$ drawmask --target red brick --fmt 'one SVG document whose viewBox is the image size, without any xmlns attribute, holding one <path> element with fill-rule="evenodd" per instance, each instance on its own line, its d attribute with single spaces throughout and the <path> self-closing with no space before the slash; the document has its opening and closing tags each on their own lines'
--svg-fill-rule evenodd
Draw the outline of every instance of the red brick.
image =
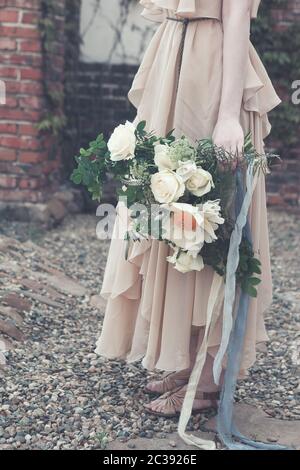
<svg viewBox="0 0 300 470">
<path fill-rule="evenodd" d="M 37 69 L 37 70 L 31 68 L 27 68 L 25 69 L 21 69 L 21 80 L 35 80 L 37 81 L 42 80 L 43 76 L 43 74 L 42 70 Z M 1 74 L 1 70 L 0 72 Z"/>
<path fill-rule="evenodd" d="M 15 161 L 17 157 L 17 155 L 16 150 L 0 148 L 0 161 Z"/>
<path fill-rule="evenodd" d="M 21 148 L 21 140 L 20 138 L 16 136 L 14 137 L 5 137 L 1 136 L 0 139 L 0 146 L 17 149 Z"/>
<path fill-rule="evenodd" d="M 18 22 L 19 12 L 16 10 L 4 10 L 0 11 L 0 22 L 5 23 L 16 23 Z"/>
<path fill-rule="evenodd" d="M 22 8 L 32 10 L 38 10 L 40 6 L 40 0 L 0 0 L 0 7 L 7 7 Z"/>
<path fill-rule="evenodd" d="M 42 95 L 43 93 L 43 87 L 41 83 L 37 82 L 24 82 L 10 81 L 6 81 L 6 88 L 8 93 L 28 94 L 29 95 L 33 94 L 34 95 Z"/>
<path fill-rule="evenodd" d="M 34 38 L 40 38 L 40 31 L 36 28 L 25 27 L 7 26 L 0 26 L 0 36 L 12 38 L 16 38 L 20 39 L 25 38 L 25 39 Z"/>
<path fill-rule="evenodd" d="M 17 77 L 17 69 L 14 67 L 12 67 L 0 66 L 0 77 L 3 78 L 12 78 L 16 79 Z"/>
<path fill-rule="evenodd" d="M 4 106 L 0 106 L 0 119 L 10 120 L 15 121 L 22 121 L 37 122 L 41 119 L 41 115 L 39 112 L 31 110 L 8 109 L 3 107 Z"/>
<path fill-rule="evenodd" d="M 40 109 L 42 106 L 42 99 L 34 96 L 29 96 L 31 97 L 27 97 L 21 98 L 19 99 L 19 103 L 21 108 L 38 109 Z"/>
<path fill-rule="evenodd" d="M 41 42 L 37 40 L 21 40 L 20 43 L 20 51 L 23 52 L 41 52 L 42 49 Z"/>
<path fill-rule="evenodd" d="M 6 98 L 5 107 L 12 108 L 16 108 L 17 106 L 17 102 L 16 98 L 15 98 L 11 96 L 6 96 Z"/>
<path fill-rule="evenodd" d="M 22 23 L 29 24 L 37 24 L 38 20 L 39 22 L 40 15 L 39 13 L 31 12 L 23 12 L 22 19 Z"/>
<path fill-rule="evenodd" d="M 6 123 L 0 123 L 0 134 L 16 134 L 17 130 L 17 128 L 16 124 Z"/>
<path fill-rule="evenodd" d="M 5 50 L 12 51 L 16 50 L 17 46 L 17 41 L 13 39 L 7 38 L 0 38 L 0 50 Z"/>
<path fill-rule="evenodd" d="M 43 185 L 43 181 L 40 180 L 42 179 L 34 178 L 21 178 L 18 183 L 18 187 L 21 189 L 39 189 Z"/>
<path fill-rule="evenodd" d="M 27 150 L 41 150 L 42 146 L 42 140 L 35 137 L 31 137 L 29 136 L 27 137 L 22 137 L 21 140 L 22 145 L 22 149 Z"/>
<path fill-rule="evenodd" d="M 19 154 L 19 159 L 18 157 L 19 162 L 26 163 L 38 163 L 42 162 L 46 158 L 44 153 L 38 152 L 29 152 L 21 151 Z"/>
<path fill-rule="evenodd" d="M 41 143 L 39 140 L 31 138 L 26 138 L 15 136 L 16 137 L 7 136 L 5 137 L 0 137 L 0 146 L 17 149 L 26 150 L 37 150 L 41 148 Z"/>
<path fill-rule="evenodd" d="M 5 188 L 15 188 L 16 186 L 16 178 L 13 177 L 0 175 L 0 187 Z"/>
<path fill-rule="evenodd" d="M 29 67 L 29 66 L 35 68 L 40 68 L 41 67 L 43 62 L 42 59 L 41 55 L 37 55 L 17 54 L 0 54 L 0 63 L 2 62 L 3 64 L 19 66 L 21 65 Z"/>
<path fill-rule="evenodd" d="M 22 135 L 35 136 L 39 135 L 39 131 L 36 126 L 35 126 L 31 124 L 20 124 L 18 127 L 19 134 Z"/>
<path fill-rule="evenodd" d="M 15 162 L 7 161 L 1 161 L 0 159 L 0 174 L 14 174 L 12 175 L 22 174 L 24 173 L 23 169 L 20 167 L 16 166 Z"/>
</svg>

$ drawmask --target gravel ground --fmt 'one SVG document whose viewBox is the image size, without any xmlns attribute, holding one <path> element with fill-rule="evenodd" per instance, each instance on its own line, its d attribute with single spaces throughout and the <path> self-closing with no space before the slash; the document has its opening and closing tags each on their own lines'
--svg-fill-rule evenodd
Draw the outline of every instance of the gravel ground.
<svg viewBox="0 0 300 470">
<path fill-rule="evenodd" d="M 0 379 L 0 449 L 97 449 L 104 448 L 107 442 L 116 438 L 124 440 L 135 437 L 164 437 L 177 429 L 177 421 L 173 419 L 165 420 L 144 413 L 142 409 L 143 401 L 150 399 L 144 395 L 142 389 L 149 375 L 138 363 L 129 365 L 115 361 L 107 361 L 94 355 L 93 351 L 103 314 L 91 304 L 90 297 L 99 293 L 108 243 L 97 240 L 95 235 L 96 219 L 90 215 L 81 215 L 66 220 L 61 226 L 50 232 L 44 232 L 32 225 L 16 223 L 0 225 L 0 233 L 23 241 L 29 238 L 46 250 L 46 260 L 86 287 L 87 293 L 81 297 L 65 295 L 61 298 L 62 306 L 58 308 L 36 302 L 26 317 L 23 329 L 27 339 L 7 354 L 8 368 L 4 377 Z M 298 262 L 295 252 L 299 230 L 299 217 L 281 212 L 270 212 L 270 221 L 274 282 L 274 303 L 265 317 L 270 338 L 267 348 L 261 348 L 256 365 L 251 369 L 249 377 L 239 386 L 236 399 L 260 407 L 271 416 L 287 420 L 300 419 L 299 387 L 300 377 L 300 359 L 298 355 L 300 338 L 300 307 Z M 199 429 L 211 414 L 192 417 L 190 429 Z"/>
</svg>

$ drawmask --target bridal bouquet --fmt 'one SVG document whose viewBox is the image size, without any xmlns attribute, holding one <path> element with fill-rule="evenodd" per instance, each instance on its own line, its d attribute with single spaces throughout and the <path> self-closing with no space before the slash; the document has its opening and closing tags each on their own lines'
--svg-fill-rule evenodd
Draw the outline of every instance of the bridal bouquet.
<svg viewBox="0 0 300 470">
<path fill-rule="evenodd" d="M 172 254 L 166 259 L 180 272 L 200 271 L 208 264 L 221 276 L 225 276 L 230 237 L 235 223 L 234 206 L 236 186 L 234 172 L 228 163 L 234 157 L 222 148 L 215 147 L 210 139 L 199 140 L 194 147 L 185 136 L 177 139 L 173 136 L 174 129 L 164 137 L 155 136 L 153 132 L 146 132 L 146 122 L 142 121 L 136 126 L 127 121 L 116 128 L 107 143 L 101 133 L 90 145 L 88 149 L 81 149 L 80 155 L 76 157 L 77 166 L 71 177 L 73 183 L 86 185 L 94 200 L 101 200 L 103 187 L 110 173 L 119 184 L 117 190 L 118 198 L 126 199 L 130 221 L 126 238 L 137 242 L 144 238 L 153 237 L 169 244 L 172 248 Z M 244 236 L 240 248 L 240 258 L 237 274 L 237 280 L 243 290 L 253 297 L 257 295 L 256 287 L 260 283 L 261 263 L 256 257 L 249 242 Z M 252 166 L 254 172 L 261 171 L 268 173 L 269 156 L 259 154 L 255 151 L 249 134 L 245 139 L 244 154 L 239 166 L 244 167 Z"/>
</svg>

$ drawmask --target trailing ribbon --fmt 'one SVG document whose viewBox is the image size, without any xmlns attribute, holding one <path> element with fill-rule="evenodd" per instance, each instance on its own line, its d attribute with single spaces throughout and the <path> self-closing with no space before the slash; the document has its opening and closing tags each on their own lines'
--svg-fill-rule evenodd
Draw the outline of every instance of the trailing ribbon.
<svg viewBox="0 0 300 470">
<path fill-rule="evenodd" d="M 240 368 L 246 330 L 250 298 L 248 294 L 241 292 L 240 297 L 238 311 L 233 330 L 231 334 L 229 343 L 227 364 L 219 408 L 217 421 L 219 437 L 229 450 L 288 450 L 286 447 L 278 445 L 268 444 L 251 440 L 240 433 L 233 422 L 234 393 L 236 389 L 238 376 Z M 242 204 L 244 196 L 242 175 L 238 170 L 237 176 L 236 212 L 239 214 L 246 208 Z M 252 246 L 252 237 L 248 219 L 243 229 L 244 235 Z M 229 270 L 233 267 L 229 258 Z M 248 178 L 248 185 L 250 180 Z"/>
<path fill-rule="evenodd" d="M 192 412 L 193 404 L 196 394 L 198 385 L 206 359 L 207 353 L 209 332 L 213 330 L 218 318 L 218 313 L 220 312 L 222 303 L 224 298 L 224 279 L 215 272 L 208 302 L 206 324 L 204 336 L 200 350 L 198 351 L 194 367 L 191 374 L 187 388 L 179 420 L 178 429 L 178 433 L 185 443 L 190 445 L 194 445 L 203 450 L 216 450 L 216 445 L 214 441 L 204 440 L 198 437 L 186 433 L 186 428 Z"/>
<path fill-rule="evenodd" d="M 236 293 L 236 273 L 239 263 L 239 249 L 242 238 L 244 228 L 247 222 L 247 218 L 252 199 L 253 194 L 257 181 L 257 171 L 254 175 L 254 169 L 252 164 L 249 164 L 246 175 L 246 193 L 242 201 L 241 208 L 238 215 L 234 229 L 231 236 L 226 271 L 225 292 L 225 296 L 223 314 L 223 322 L 222 337 L 219 349 L 214 362 L 213 371 L 215 383 L 219 384 L 220 377 L 222 369 L 223 360 L 227 350 L 230 336 L 233 326 L 233 318 L 232 314 Z M 238 179 L 242 178 L 240 170 L 237 170 Z"/>
<path fill-rule="evenodd" d="M 236 180 L 237 184 L 236 201 L 236 210 L 237 218 L 235 227 L 231 237 L 227 266 L 226 284 L 224 289 L 224 280 L 215 272 L 208 302 L 205 332 L 201 347 L 197 354 L 195 364 L 188 383 L 178 425 L 178 432 L 180 436 L 187 444 L 195 446 L 203 450 L 216 450 L 216 445 L 214 441 L 204 440 L 185 432 L 190 418 L 197 389 L 207 355 L 209 332 L 213 330 L 217 322 L 222 303 L 224 298 L 222 341 L 214 365 L 214 374 L 215 382 L 218 383 L 221 375 L 224 356 L 227 350 L 227 362 L 217 421 L 218 432 L 221 440 L 229 450 L 289 450 L 283 446 L 263 443 L 254 441 L 241 434 L 233 422 L 234 395 L 241 363 L 242 353 L 246 331 L 250 298 L 248 294 L 241 292 L 235 322 L 233 322 L 233 312 L 234 304 L 237 298 L 236 273 L 239 262 L 239 248 L 243 233 L 252 245 L 251 231 L 248 219 L 248 214 L 257 180 L 255 174 L 253 166 L 249 165 L 246 176 L 246 194 L 244 194 L 243 176 L 240 170 L 237 171 Z"/>
</svg>

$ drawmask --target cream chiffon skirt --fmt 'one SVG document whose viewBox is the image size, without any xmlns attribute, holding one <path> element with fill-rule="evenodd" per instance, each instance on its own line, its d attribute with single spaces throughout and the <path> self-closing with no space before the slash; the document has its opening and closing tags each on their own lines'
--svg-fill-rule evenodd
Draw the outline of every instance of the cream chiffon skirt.
<svg viewBox="0 0 300 470">
<path fill-rule="evenodd" d="M 96 350 L 97 354 L 113 359 L 117 358 L 132 362 L 142 359 L 143 366 L 149 370 L 180 371 L 190 366 L 190 339 L 193 326 L 205 327 L 207 306 L 214 271 L 208 265 L 203 271 L 184 274 L 178 272 L 166 261 L 170 248 L 164 243 L 156 240 L 131 243 L 129 257 L 125 261 L 125 242 L 119 238 L 112 238 L 101 293 L 108 300 L 104 320 Z M 147 50 L 128 96 L 137 109 L 135 123 L 145 119 L 148 128 L 163 136 L 174 127 L 176 136 L 186 135 L 192 143 L 199 139 L 211 136 L 217 119 L 222 83 L 222 29 L 220 23 L 214 19 L 189 24 L 187 32 L 179 85 L 176 92 L 178 52 L 181 35 L 181 25 L 171 21 L 163 22 L 155 34 Z M 250 221 L 255 253 L 262 263 L 262 281 L 258 288 L 258 297 L 251 300 L 240 376 L 256 361 L 256 343 L 268 340 L 264 322 L 263 314 L 272 301 L 272 285 L 270 265 L 265 183 L 264 176 L 260 176 L 254 195 L 250 212 Z M 280 102 L 254 49 L 250 44 L 248 69 L 241 112 L 241 121 L 245 134 L 251 131 L 254 144 L 259 153 L 264 151 L 263 140 L 270 130 L 267 112 Z M 222 331 L 222 315 L 210 335 L 208 353 L 215 357 L 220 343 Z M 122 221 L 117 217 L 115 232 L 122 231 Z"/>
</svg>

